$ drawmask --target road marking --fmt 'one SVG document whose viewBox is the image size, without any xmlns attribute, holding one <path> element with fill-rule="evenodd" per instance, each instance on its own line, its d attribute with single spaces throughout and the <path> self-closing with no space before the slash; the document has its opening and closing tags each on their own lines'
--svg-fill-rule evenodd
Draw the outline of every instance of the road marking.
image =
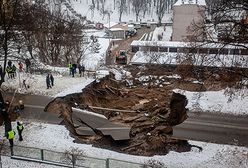
<svg viewBox="0 0 248 168">
<path fill-rule="evenodd" d="M 181 124 L 182 125 L 178 125 L 180 128 L 180 126 L 183 127 L 183 124 L 189 124 L 196 125 L 205 126 L 209 127 L 210 126 L 222 128 L 235 129 L 244 130 L 248 130 L 248 129 L 247 127 L 243 127 L 239 126 L 229 125 L 216 123 L 212 123 L 204 122 L 206 123 L 195 121 L 187 121 L 186 119 L 186 121 Z"/>
<path fill-rule="evenodd" d="M 95 129 L 104 130 L 129 130 L 131 128 L 125 127 L 112 127 L 114 128 L 110 127 L 112 128 L 97 128 Z"/>
<path fill-rule="evenodd" d="M 24 108 L 27 107 L 35 108 L 44 109 L 46 107 L 44 106 L 30 105 L 24 104 Z"/>
</svg>

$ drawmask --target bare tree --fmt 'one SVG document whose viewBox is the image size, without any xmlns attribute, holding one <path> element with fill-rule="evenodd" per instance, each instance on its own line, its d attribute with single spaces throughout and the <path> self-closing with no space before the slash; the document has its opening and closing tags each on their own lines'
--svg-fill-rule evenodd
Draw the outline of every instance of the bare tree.
<svg viewBox="0 0 248 168">
<path fill-rule="evenodd" d="M 248 20 L 247 22 L 248 1 L 244 0 L 239 1 L 235 0 L 219 0 L 214 2 L 213 6 L 210 0 L 206 2 L 209 4 L 207 11 L 210 12 L 205 19 L 197 23 L 193 22 L 189 29 L 192 33 L 188 40 L 191 41 L 191 49 L 187 50 L 184 58 L 181 62 L 183 67 L 186 61 L 188 65 L 198 66 L 191 69 L 194 77 L 212 80 L 219 80 L 225 82 L 233 83 L 233 87 L 243 87 L 248 79 L 247 63 L 244 67 L 247 60 L 248 50 Z M 218 71 L 212 67 L 217 66 Z"/>
<path fill-rule="evenodd" d="M 119 22 L 121 22 L 122 16 L 122 15 L 127 9 L 127 4 L 126 0 L 119 0 L 118 2 L 117 0 L 117 5 L 119 13 Z"/>
<path fill-rule="evenodd" d="M 134 0 L 130 1 L 132 2 L 133 9 L 135 13 L 136 18 L 136 22 L 138 22 L 140 13 L 143 9 L 144 4 L 143 1 L 144 0 Z"/>
<path fill-rule="evenodd" d="M 157 0 L 156 7 L 156 13 L 158 17 L 158 25 L 161 26 L 161 22 L 164 15 L 167 9 L 168 0 Z"/>
</svg>

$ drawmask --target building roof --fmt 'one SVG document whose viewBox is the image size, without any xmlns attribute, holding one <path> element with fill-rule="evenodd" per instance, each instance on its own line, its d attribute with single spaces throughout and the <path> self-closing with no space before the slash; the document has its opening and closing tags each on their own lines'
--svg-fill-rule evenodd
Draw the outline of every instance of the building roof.
<svg viewBox="0 0 248 168">
<path fill-rule="evenodd" d="M 117 24 L 111 27 L 111 31 L 113 29 L 119 29 L 120 31 L 120 29 L 124 30 L 128 30 L 128 24 L 122 23 L 118 23 L 120 24 Z"/>
<path fill-rule="evenodd" d="M 206 6 L 206 4 L 205 0 L 177 0 L 177 1 L 174 5 L 174 6 L 178 6 L 186 4 L 195 4 L 203 6 Z"/>
<path fill-rule="evenodd" d="M 167 47 L 192 47 L 193 44 L 202 48 L 223 48 L 237 49 L 238 48 L 243 49 L 245 48 L 241 46 L 245 46 L 248 47 L 248 44 L 240 44 L 239 46 L 234 44 L 232 45 L 226 45 L 223 47 L 223 44 L 221 43 L 204 43 L 198 42 L 194 43 L 188 42 L 168 41 L 146 41 L 134 40 L 131 44 L 131 46 L 138 46 L 143 47 L 150 46 Z"/>
<path fill-rule="evenodd" d="M 111 32 L 116 31 L 124 31 L 124 29 L 120 28 L 110 28 L 110 31 L 113 31 Z"/>
</svg>

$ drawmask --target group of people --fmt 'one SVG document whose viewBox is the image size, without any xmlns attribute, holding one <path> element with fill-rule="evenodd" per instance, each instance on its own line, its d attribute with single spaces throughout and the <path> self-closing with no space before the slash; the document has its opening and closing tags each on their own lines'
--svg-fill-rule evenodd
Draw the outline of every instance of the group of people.
<svg viewBox="0 0 248 168">
<path fill-rule="evenodd" d="M 50 73 L 48 73 L 46 77 L 46 81 L 47 89 L 52 88 L 53 85 L 54 87 L 54 78 L 52 74 Z"/>
<path fill-rule="evenodd" d="M 3 140 L 7 139 L 9 142 L 10 143 L 11 155 L 13 155 L 14 138 L 15 138 L 16 133 L 12 126 L 12 124 L 9 111 L 11 107 L 11 103 L 8 100 L 4 102 L 2 98 L 1 97 L 0 104 L 0 111 L 4 126 L 5 130 L 5 134 Z M 16 129 L 18 133 L 19 138 L 18 136 L 19 141 L 23 141 L 22 133 L 24 129 L 24 126 L 22 122 L 18 121 L 17 124 Z M 24 105 L 22 101 L 23 100 L 19 100 L 19 104 L 15 106 L 13 110 L 18 113 L 24 110 Z"/>
<path fill-rule="evenodd" d="M 5 70 L 8 76 L 8 78 L 12 79 L 16 77 L 16 72 L 17 68 L 15 64 L 11 62 L 13 61 L 9 60 L 7 63 L 7 65 L 6 70 Z M 25 59 L 26 68 L 26 72 L 30 72 L 30 68 L 31 64 L 30 60 L 28 59 L 29 58 Z M 18 66 L 19 72 L 23 72 L 23 64 L 20 60 L 18 63 Z M 1 65 L 0 66 L 0 75 L 2 78 L 3 70 L 3 69 Z"/>
<path fill-rule="evenodd" d="M 15 78 L 16 74 L 16 69 L 17 69 L 15 65 L 11 63 L 13 62 L 9 60 L 7 63 L 6 71 L 8 75 L 8 77 L 12 79 Z"/>
<path fill-rule="evenodd" d="M 69 75 L 72 75 L 73 78 L 77 72 L 77 71 L 76 71 L 78 67 L 78 70 L 80 77 L 82 77 L 82 73 L 84 77 L 85 68 L 84 65 L 78 64 L 78 65 L 74 63 L 73 65 L 71 62 L 70 62 L 68 66 L 69 70 Z"/>
<path fill-rule="evenodd" d="M 11 149 L 14 145 L 14 140 L 16 133 L 12 128 L 10 131 L 9 129 L 8 133 L 7 131 L 5 136 L 9 141 Z M 18 139 L 19 141 L 23 141 L 22 133 L 24 129 L 24 127 L 23 123 L 18 121 L 17 124 L 16 128 L 18 133 L 18 137 L 19 135 Z"/>
</svg>

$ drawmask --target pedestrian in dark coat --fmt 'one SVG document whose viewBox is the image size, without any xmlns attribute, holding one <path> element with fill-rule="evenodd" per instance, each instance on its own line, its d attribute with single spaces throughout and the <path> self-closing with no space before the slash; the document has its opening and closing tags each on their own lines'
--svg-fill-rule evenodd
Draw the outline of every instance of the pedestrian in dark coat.
<svg viewBox="0 0 248 168">
<path fill-rule="evenodd" d="M 50 74 L 51 86 L 54 86 L 54 78 L 52 74 Z"/>
<path fill-rule="evenodd" d="M 74 74 L 76 74 L 77 64 L 73 63 L 75 64 L 72 64 L 73 70 L 74 70 Z"/>
<path fill-rule="evenodd" d="M 81 67 L 82 74 L 83 72 L 83 78 L 84 76 L 85 68 L 83 64 Z"/>
<path fill-rule="evenodd" d="M 7 64 L 7 65 L 11 67 L 12 65 L 12 61 L 10 59 Z"/>
<path fill-rule="evenodd" d="M 50 75 L 48 74 L 47 73 L 46 80 L 47 89 L 51 88 L 50 79 Z"/>
<path fill-rule="evenodd" d="M 80 78 L 82 75 L 82 67 L 79 63 L 78 65 L 78 67 Z"/>
<path fill-rule="evenodd" d="M 31 64 L 30 60 L 27 58 L 26 60 L 25 58 L 26 69 L 26 73 L 29 72 L 30 72 L 30 68 Z"/>
<path fill-rule="evenodd" d="M 23 141 L 22 132 L 24 128 L 23 124 L 22 123 L 18 121 L 17 124 L 17 128 L 19 139 L 19 141 Z"/>
</svg>

